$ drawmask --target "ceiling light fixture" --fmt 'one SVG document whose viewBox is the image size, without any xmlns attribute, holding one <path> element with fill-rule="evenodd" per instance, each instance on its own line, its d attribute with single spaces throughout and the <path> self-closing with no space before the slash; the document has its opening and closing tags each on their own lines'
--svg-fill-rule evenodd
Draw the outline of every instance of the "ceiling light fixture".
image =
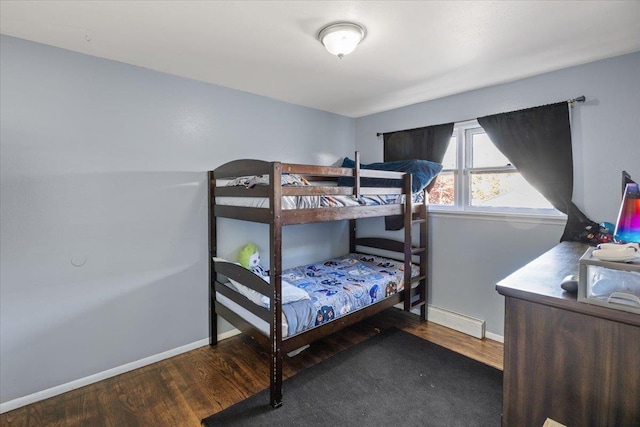
<svg viewBox="0 0 640 427">
<path fill-rule="evenodd" d="M 366 36 L 366 31 L 364 27 L 358 24 L 350 22 L 337 22 L 326 26 L 319 31 L 317 38 L 331 54 L 335 55 L 342 59 L 344 55 L 351 53 Z"/>
</svg>

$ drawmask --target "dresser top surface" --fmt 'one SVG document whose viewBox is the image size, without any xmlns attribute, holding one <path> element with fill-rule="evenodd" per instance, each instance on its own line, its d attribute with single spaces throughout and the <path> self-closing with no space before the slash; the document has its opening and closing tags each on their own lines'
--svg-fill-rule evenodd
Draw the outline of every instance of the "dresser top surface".
<svg viewBox="0 0 640 427">
<path fill-rule="evenodd" d="M 499 282 L 496 287 L 497 291 L 504 296 L 517 298 L 607 319 L 640 326 L 640 315 L 598 306 L 577 301 L 576 295 L 565 292 L 560 286 L 563 279 L 569 275 L 579 275 L 579 259 L 590 246 L 586 244 L 575 242 L 562 242 Z"/>
</svg>

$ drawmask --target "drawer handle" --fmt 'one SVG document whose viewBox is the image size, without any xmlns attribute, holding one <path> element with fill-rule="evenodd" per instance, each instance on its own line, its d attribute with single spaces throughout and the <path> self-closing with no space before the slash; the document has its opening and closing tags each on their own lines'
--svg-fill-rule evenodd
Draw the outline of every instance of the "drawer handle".
<svg viewBox="0 0 640 427">
<path fill-rule="evenodd" d="M 640 298 L 634 295 L 626 293 L 620 292 L 613 292 L 606 301 L 609 303 L 613 303 L 627 305 L 631 305 L 640 306 Z"/>
</svg>

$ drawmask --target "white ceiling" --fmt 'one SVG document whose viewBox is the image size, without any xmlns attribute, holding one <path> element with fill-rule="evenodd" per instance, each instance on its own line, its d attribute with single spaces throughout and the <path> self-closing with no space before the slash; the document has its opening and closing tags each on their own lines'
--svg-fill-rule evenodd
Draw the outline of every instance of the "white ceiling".
<svg viewBox="0 0 640 427">
<path fill-rule="evenodd" d="M 185 77 L 212 83 L 351 117 L 357 117 L 580 64 L 640 50 L 640 1 L 251 1 L 22 1 L 0 0 L 1 33 Z M 315 36 L 324 25 L 340 20 L 352 20 L 364 25 L 369 33 L 356 51 L 341 60 L 325 51 Z"/>
</svg>

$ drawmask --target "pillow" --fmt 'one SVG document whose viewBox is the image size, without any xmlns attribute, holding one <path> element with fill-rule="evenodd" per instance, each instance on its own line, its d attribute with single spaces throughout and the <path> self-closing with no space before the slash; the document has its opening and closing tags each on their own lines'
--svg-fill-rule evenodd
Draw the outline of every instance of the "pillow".
<svg viewBox="0 0 640 427">
<path fill-rule="evenodd" d="M 281 294 L 282 304 L 286 304 L 303 300 L 311 300 L 310 295 L 304 290 L 299 288 L 283 279 L 281 280 Z M 245 296 L 255 304 L 266 308 L 270 308 L 270 298 L 258 292 L 247 287 L 232 279 L 229 279 L 230 283 L 235 287 L 237 291 Z M 267 282 L 269 281 L 269 277 L 261 276 L 262 279 Z"/>
<path fill-rule="evenodd" d="M 302 300 L 309 300 L 311 299 L 308 293 L 285 280 L 286 279 L 282 279 L 281 284 L 281 292 L 282 304 L 285 304 Z M 237 291 L 253 302 L 254 304 L 269 308 L 270 304 L 270 298 L 241 284 L 234 280 L 229 278 L 229 282 L 235 287 Z M 230 262 L 225 259 L 216 257 L 212 257 L 214 261 L 219 261 Z M 269 282 L 269 276 L 260 276 L 265 282 Z M 241 265 L 237 262 L 233 264 Z"/>
<path fill-rule="evenodd" d="M 406 172 L 412 174 L 412 193 L 423 191 L 427 186 L 441 171 L 443 167 L 442 164 L 420 159 L 413 159 L 407 160 L 366 164 L 360 164 L 361 169 L 371 169 L 389 171 Z M 390 179 L 361 178 L 361 183 L 363 186 L 376 187 L 402 187 L 402 181 Z M 354 178 L 339 178 L 338 185 L 345 186 L 354 186 Z M 345 156 L 341 167 L 350 168 L 355 168 L 355 161 Z"/>
</svg>

